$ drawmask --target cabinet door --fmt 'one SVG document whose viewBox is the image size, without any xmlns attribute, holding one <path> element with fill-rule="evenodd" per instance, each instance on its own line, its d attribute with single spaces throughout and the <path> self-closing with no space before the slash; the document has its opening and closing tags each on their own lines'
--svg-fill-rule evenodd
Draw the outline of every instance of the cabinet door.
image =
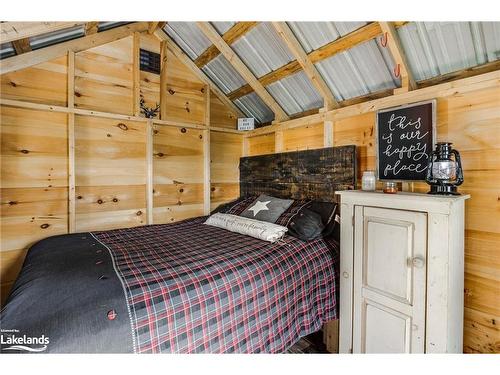
<svg viewBox="0 0 500 375">
<path fill-rule="evenodd" d="M 358 353 L 423 353 L 425 340 L 426 241 L 427 237 L 427 217 L 426 213 L 358 206 L 355 208 L 354 249 L 354 293 L 353 352 Z"/>
</svg>

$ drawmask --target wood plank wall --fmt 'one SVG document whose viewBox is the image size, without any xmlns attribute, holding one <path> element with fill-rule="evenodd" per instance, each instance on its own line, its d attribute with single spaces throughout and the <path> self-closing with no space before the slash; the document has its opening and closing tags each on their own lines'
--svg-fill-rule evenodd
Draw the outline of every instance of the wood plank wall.
<svg viewBox="0 0 500 375">
<path fill-rule="evenodd" d="M 141 33 L 78 53 L 74 57 L 74 90 L 67 56 L 15 72 L 1 75 L 1 99 L 21 101 L 30 107 L 32 102 L 48 106 L 34 109 L 22 108 L 17 105 L 0 105 L 1 134 L 1 232 L 0 271 L 2 304 L 16 278 L 28 247 L 39 239 L 70 232 L 69 198 L 74 195 L 75 208 L 74 223 L 76 232 L 143 225 L 149 223 L 166 223 L 204 214 L 204 159 L 211 156 L 211 207 L 239 196 L 238 162 L 242 152 L 242 135 L 229 133 L 236 128 L 237 115 L 213 95 L 207 95 L 208 87 L 202 82 L 168 50 L 166 60 L 166 92 L 160 95 L 160 75 L 137 70 L 139 60 L 133 55 L 141 48 L 160 53 L 160 42 L 155 36 Z M 139 98 L 144 98 L 146 106 L 155 107 L 163 96 L 166 115 L 156 122 L 146 121 L 139 112 Z M 218 129 L 210 132 L 210 153 L 204 153 L 204 134 L 210 125 Z M 74 139 L 74 158 L 70 157 L 69 139 Z M 149 199 L 147 188 L 149 177 L 153 182 Z M 70 188 L 72 170 L 75 183 L 74 194 Z M 148 160 L 152 160 L 152 173 L 148 165 Z M 152 211 L 148 212 L 148 198 Z M 72 114 L 73 102 L 76 113 Z"/>
<path fill-rule="evenodd" d="M 166 116 L 152 126 L 152 155 L 148 155 L 148 122 L 136 116 L 140 96 L 150 108 L 160 101 L 160 76 L 138 71 L 134 52 L 141 48 L 159 52 L 161 43 L 152 35 L 140 34 L 75 54 L 74 94 L 68 91 L 68 57 L 62 57 L 36 66 L 0 76 L 1 98 L 62 107 L 35 109 L 1 106 L 1 231 L 0 272 L 2 301 L 6 296 L 21 266 L 27 247 L 39 239 L 69 232 L 68 202 L 71 165 L 68 146 L 70 122 L 74 116 L 76 231 L 142 225 L 148 222 L 147 160 L 153 158 L 153 223 L 169 222 L 202 214 L 204 202 L 204 164 L 203 129 L 207 126 L 234 129 L 237 116 L 213 95 L 207 96 L 207 88 L 168 50 L 166 56 L 166 85 L 165 100 Z M 452 93 L 438 98 L 438 139 L 452 141 L 463 157 L 465 182 L 460 191 L 473 195 L 466 207 L 466 248 L 464 352 L 500 352 L 500 252 L 500 82 L 494 87 L 461 93 Z M 361 111 L 354 116 L 333 120 L 333 128 L 325 122 L 242 139 L 241 135 L 216 131 L 210 131 L 210 195 L 212 208 L 239 195 L 238 161 L 240 156 L 353 144 L 359 146 L 359 179 L 363 170 L 375 168 L 374 112 Z M 72 106 L 86 113 L 68 114 L 63 111 Z M 426 191 L 426 185 L 415 184 L 416 191 Z M 206 117 L 207 97 L 210 101 L 210 116 Z M 432 99 L 419 94 L 416 100 Z"/>
<path fill-rule="evenodd" d="M 471 199 L 466 202 L 465 263 L 465 299 L 464 352 L 472 353 L 481 352 L 485 353 L 500 352 L 500 179 L 500 83 L 497 79 L 494 87 L 437 98 L 437 141 L 451 141 L 462 155 L 465 181 L 460 188 L 461 192 L 471 194 Z M 367 112 L 333 121 L 333 131 L 325 137 L 323 124 L 295 128 L 247 138 L 248 155 L 257 155 L 276 152 L 279 148 L 284 151 L 323 147 L 322 140 L 333 139 L 333 146 L 354 144 L 358 146 L 358 186 L 363 171 L 375 168 L 375 141 L 374 136 L 375 112 Z M 424 183 L 414 184 L 415 191 L 426 192 L 429 187 Z"/>
</svg>

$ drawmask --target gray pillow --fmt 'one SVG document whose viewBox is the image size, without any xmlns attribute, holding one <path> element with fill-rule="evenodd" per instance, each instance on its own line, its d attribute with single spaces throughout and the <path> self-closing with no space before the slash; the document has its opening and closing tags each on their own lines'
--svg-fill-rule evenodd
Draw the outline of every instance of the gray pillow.
<svg viewBox="0 0 500 375">
<path fill-rule="evenodd" d="M 288 209 L 293 202 L 293 200 L 275 198 L 267 195 L 261 194 L 258 198 L 243 211 L 240 215 L 241 216 L 257 220 L 270 222 L 274 224 L 284 211 Z"/>
</svg>

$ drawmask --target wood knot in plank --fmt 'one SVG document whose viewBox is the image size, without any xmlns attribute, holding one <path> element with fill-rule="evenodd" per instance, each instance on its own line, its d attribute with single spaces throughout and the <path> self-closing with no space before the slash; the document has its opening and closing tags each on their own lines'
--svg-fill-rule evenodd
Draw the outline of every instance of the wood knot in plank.
<svg viewBox="0 0 500 375">
<path fill-rule="evenodd" d="M 213 192 L 217 189 L 215 187 L 211 187 L 211 191 Z"/>
<path fill-rule="evenodd" d="M 113 198 L 112 200 L 115 204 L 116 202 L 117 204 L 118 200 L 117 198 Z"/>
<path fill-rule="evenodd" d="M 16 205 L 19 203 L 16 201 L 9 201 L 8 204 L 11 205 Z"/>
<path fill-rule="evenodd" d="M 199 139 L 203 139 L 203 135 L 200 134 L 199 137 Z"/>
<path fill-rule="evenodd" d="M 17 87 L 17 84 L 15 82 L 11 81 L 10 84 L 12 87 Z"/>
<path fill-rule="evenodd" d="M 103 202 L 103 200 L 102 199 L 98 199 L 97 202 L 98 204 L 102 204 Z"/>
<path fill-rule="evenodd" d="M 186 102 L 185 104 L 185 108 L 186 112 L 190 113 L 189 102 Z"/>
<path fill-rule="evenodd" d="M 29 152 L 29 150 L 24 149 L 19 151 L 24 154 L 28 154 Z"/>
<path fill-rule="evenodd" d="M 170 95 L 174 95 L 175 93 L 176 92 L 172 89 L 168 89 L 168 91 Z"/>
<path fill-rule="evenodd" d="M 80 199 L 84 198 L 80 195 L 76 197 L 78 198 L 76 199 Z"/>
<path fill-rule="evenodd" d="M 181 133 L 186 133 L 187 131 L 187 129 L 186 128 L 182 128 L 180 129 Z"/>
<path fill-rule="evenodd" d="M 162 157 L 164 156 L 164 153 L 160 152 L 159 151 L 156 155 L 156 156 L 161 158 Z"/>
<path fill-rule="evenodd" d="M 49 227 L 51 225 L 49 224 L 45 223 L 41 225 L 40 226 L 41 229 L 45 229 Z"/>
<path fill-rule="evenodd" d="M 75 90 L 74 95 L 77 97 L 81 97 L 82 95 L 82 94 L 76 91 Z"/>
<path fill-rule="evenodd" d="M 138 216 L 141 216 L 142 215 L 142 211 L 140 210 L 136 212 L 137 217 Z"/>
<path fill-rule="evenodd" d="M 122 130 L 126 131 L 128 130 L 128 126 L 126 124 L 122 123 L 118 123 L 117 126 L 119 128 Z"/>
<path fill-rule="evenodd" d="M 184 189 L 182 188 L 178 190 L 180 191 L 178 192 L 183 193 L 184 191 Z"/>
</svg>

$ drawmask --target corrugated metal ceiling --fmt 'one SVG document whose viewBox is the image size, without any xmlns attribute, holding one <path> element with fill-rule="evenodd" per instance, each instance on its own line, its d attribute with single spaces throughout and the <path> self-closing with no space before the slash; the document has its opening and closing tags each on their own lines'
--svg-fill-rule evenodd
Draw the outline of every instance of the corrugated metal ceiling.
<svg viewBox="0 0 500 375">
<path fill-rule="evenodd" d="M 417 81 L 431 78 L 448 73 L 483 64 L 500 58 L 500 23 L 496 22 L 414 22 L 399 28 L 398 32 L 404 49 L 409 61 L 410 68 Z"/>
<path fill-rule="evenodd" d="M 29 38 L 32 50 L 34 50 L 63 42 L 84 36 L 85 34 L 84 29 L 84 25 L 80 25 L 69 28 L 35 36 Z"/>
<path fill-rule="evenodd" d="M 6 42 L 8 43 L 2 43 L 0 46 L 0 59 L 6 58 L 12 56 L 14 56 L 16 53 L 11 42 Z"/>
<path fill-rule="evenodd" d="M 293 56 L 277 33 L 272 25 L 268 22 L 263 22 L 253 28 L 231 46 L 233 49 L 256 77 L 260 77 L 294 60 Z"/>
<path fill-rule="evenodd" d="M 367 24 L 364 22 L 286 22 L 290 27 L 306 52 L 308 53 L 325 45 Z"/>
<path fill-rule="evenodd" d="M 200 55 L 212 44 L 198 28 L 195 22 L 168 22 L 164 29 L 167 33 L 189 56 L 193 60 Z"/>
<path fill-rule="evenodd" d="M 253 117 L 260 123 L 265 123 L 270 122 L 274 120 L 274 114 L 260 98 L 257 94 L 251 93 L 247 95 L 235 100 L 234 103 L 249 117 Z"/>
<path fill-rule="evenodd" d="M 127 24 L 132 22 L 121 22 L 111 21 L 108 21 L 104 22 L 99 22 L 98 25 L 98 30 L 100 31 L 104 31 Z"/>
<path fill-rule="evenodd" d="M 299 72 L 267 86 L 267 89 L 288 115 L 291 115 L 306 111 L 310 109 L 321 107 L 323 104 L 323 99 L 317 92 L 304 72 Z"/>
<path fill-rule="evenodd" d="M 227 94 L 243 86 L 246 82 L 223 55 L 219 55 L 215 58 L 202 68 L 202 69 L 217 85 L 225 94 Z"/>
<path fill-rule="evenodd" d="M 212 24 L 219 33 L 220 34 L 222 35 L 228 31 L 236 22 L 229 22 L 223 21 L 220 21 L 216 22 L 212 22 Z"/>
<path fill-rule="evenodd" d="M 376 92 L 384 89 L 397 88 L 400 84 L 400 80 L 395 77 L 393 73 L 394 62 L 386 49 L 381 46 L 379 41 L 372 40 L 354 47 L 344 52 L 335 55 L 316 64 L 318 69 L 322 75 L 338 101 L 340 101 Z"/>
</svg>

